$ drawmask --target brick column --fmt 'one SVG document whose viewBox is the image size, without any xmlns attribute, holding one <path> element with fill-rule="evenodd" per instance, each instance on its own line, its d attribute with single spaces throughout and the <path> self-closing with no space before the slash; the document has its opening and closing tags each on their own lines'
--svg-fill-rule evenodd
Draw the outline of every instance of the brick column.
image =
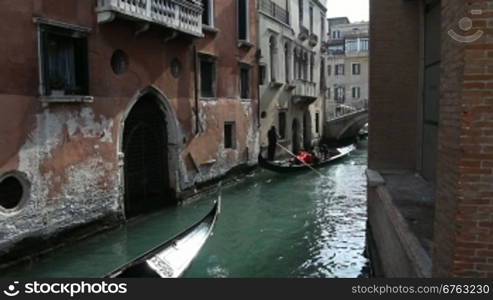
<svg viewBox="0 0 493 300">
<path fill-rule="evenodd" d="M 438 167 L 437 193 L 434 234 L 433 276 L 438 277 L 446 276 L 469 277 L 493 277 L 493 39 L 491 35 L 493 31 L 493 2 L 485 0 L 464 1 L 442 0 L 442 65 Z M 470 43 L 457 42 L 448 35 L 449 28 L 464 36 L 471 36 L 479 30 L 484 32 L 480 39 Z M 472 19 L 472 29 L 466 32 L 459 29 L 458 22 L 465 17 Z M 482 14 L 470 13 L 476 9 L 482 9 Z"/>
</svg>

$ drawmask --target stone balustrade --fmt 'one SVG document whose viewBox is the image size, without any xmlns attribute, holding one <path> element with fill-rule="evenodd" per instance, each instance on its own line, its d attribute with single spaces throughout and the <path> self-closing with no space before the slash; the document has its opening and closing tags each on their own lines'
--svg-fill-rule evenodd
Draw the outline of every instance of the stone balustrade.
<svg viewBox="0 0 493 300">
<path fill-rule="evenodd" d="M 316 87 L 316 83 L 303 80 L 297 80 L 293 82 L 295 87 L 293 91 L 293 95 L 294 103 L 297 104 L 306 104 L 308 105 L 312 103 L 318 98 L 319 94 Z"/>
<path fill-rule="evenodd" d="M 199 1 L 193 0 L 184 0 L 180 1 L 176 0 L 98 0 L 96 11 L 98 15 L 98 23 L 105 23 L 113 21 L 116 17 L 120 17 L 133 20 L 140 22 L 145 22 L 159 25 L 187 34 L 198 37 L 202 37 L 202 6 Z"/>
</svg>

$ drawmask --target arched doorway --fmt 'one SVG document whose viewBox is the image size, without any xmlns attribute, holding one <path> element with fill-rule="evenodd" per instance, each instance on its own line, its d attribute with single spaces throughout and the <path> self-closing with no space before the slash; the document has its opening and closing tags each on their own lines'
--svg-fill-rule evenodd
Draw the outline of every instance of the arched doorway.
<svg viewBox="0 0 493 300">
<path fill-rule="evenodd" d="M 311 115 L 309 111 L 306 111 L 303 117 L 303 145 L 305 150 L 307 150 L 311 149 L 312 145 L 312 124 Z"/>
<path fill-rule="evenodd" d="M 300 150 L 300 140 L 299 123 L 297 119 L 295 119 L 293 120 L 292 129 L 292 150 L 294 154 L 298 154 L 298 153 Z"/>
<path fill-rule="evenodd" d="M 126 218 L 131 218 L 140 214 L 147 213 L 175 202 L 174 198 L 170 192 L 168 157 L 168 134 L 165 114 L 159 102 L 160 98 L 150 92 L 140 97 L 130 111 L 126 119 L 124 128 L 123 139 L 125 192 L 124 197 Z"/>
</svg>

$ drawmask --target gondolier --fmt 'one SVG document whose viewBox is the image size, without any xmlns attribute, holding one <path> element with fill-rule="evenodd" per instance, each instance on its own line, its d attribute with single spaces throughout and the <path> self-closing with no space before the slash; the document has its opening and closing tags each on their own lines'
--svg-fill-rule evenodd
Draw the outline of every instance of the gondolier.
<svg viewBox="0 0 493 300">
<path fill-rule="evenodd" d="M 268 159 L 269 161 L 273 161 L 275 158 L 277 144 L 278 136 L 277 131 L 275 126 L 272 126 L 268 132 L 268 143 L 269 141 L 268 148 Z"/>
</svg>

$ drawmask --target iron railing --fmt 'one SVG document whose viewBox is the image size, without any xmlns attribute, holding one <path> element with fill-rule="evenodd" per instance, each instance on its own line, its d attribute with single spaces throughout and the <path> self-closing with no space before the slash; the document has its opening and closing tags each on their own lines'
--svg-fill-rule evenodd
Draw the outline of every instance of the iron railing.
<svg viewBox="0 0 493 300">
<path fill-rule="evenodd" d="M 261 0 L 260 3 L 260 9 L 275 19 L 279 21 L 289 25 L 290 23 L 290 15 L 288 11 L 277 4 L 270 0 Z"/>
</svg>

